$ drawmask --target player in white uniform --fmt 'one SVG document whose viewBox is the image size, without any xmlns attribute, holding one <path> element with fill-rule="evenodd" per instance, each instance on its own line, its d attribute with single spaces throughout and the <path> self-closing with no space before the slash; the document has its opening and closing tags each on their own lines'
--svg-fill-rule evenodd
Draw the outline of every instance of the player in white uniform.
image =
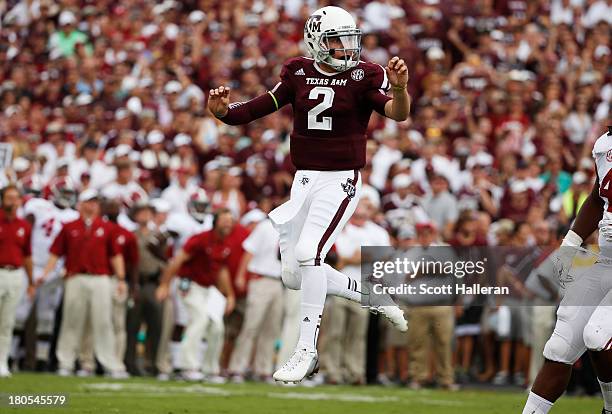
<svg viewBox="0 0 612 414">
<path fill-rule="evenodd" d="M 79 215 L 73 208 L 76 202 L 76 189 L 69 179 L 55 184 L 51 189 L 52 201 L 39 198 L 31 198 L 24 206 L 24 215 L 32 224 L 32 232 L 31 241 L 32 245 L 33 279 L 36 284 L 40 284 L 39 279 L 48 260 L 50 246 L 61 229 L 63 224 L 77 219 Z M 45 281 L 38 288 L 35 296 L 32 300 L 25 294 L 18 308 L 16 326 L 23 327 L 35 301 L 36 304 L 37 327 L 36 359 L 44 363 L 48 362 L 50 342 L 53 331 L 56 311 L 61 301 L 62 291 L 61 273 L 63 266 L 62 260 Z"/>
<path fill-rule="evenodd" d="M 212 229 L 213 216 L 208 212 L 209 208 L 209 201 L 205 191 L 199 188 L 189 196 L 189 200 L 187 206 L 188 213 L 178 212 L 169 213 L 161 232 L 167 233 L 168 237 L 173 239 L 173 252 L 178 252 L 188 239 L 195 234 L 210 230 Z M 179 294 L 179 290 L 180 278 L 174 278 L 171 285 L 169 294 L 174 312 L 174 327 L 172 331 L 170 346 L 170 355 L 173 368 L 179 367 L 180 363 L 179 349 L 184 327 L 187 326 L 189 319 L 189 314 L 185 305 Z"/>
<path fill-rule="evenodd" d="M 594 366 L 603 393 L 604 403 L 602 414 L 612 414 L 612 198 L 612 130 L 601 136 L 594 145 L 593 154 L 596 164 L 597 179 L 592 192 L 582 206 L 571 229 L 565 237 L 560 249 L 553 258 L 558 271 L 560 280 L 565 286 L 565 293 L 557 313 L 557 320 L 554 332 L 544 349 L 545 362 L 534 383 L 522 414 L 546 414 L 565 390 L 569 381 L 573 364 L 588 350 Z M 578 275 L 572 273 L 572 262 L 578 248 L 599 226 L 599 236 L 600 256 L 595 264 L 586 271 Z"/>
</svg>

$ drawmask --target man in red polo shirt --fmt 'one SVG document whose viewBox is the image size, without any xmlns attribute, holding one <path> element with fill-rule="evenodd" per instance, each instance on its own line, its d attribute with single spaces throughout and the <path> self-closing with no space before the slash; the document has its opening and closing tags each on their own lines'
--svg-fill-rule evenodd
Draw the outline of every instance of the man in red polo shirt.
<svg viewBox="0 0 612 414">
<path fill-rule="evenodd" d="M 102 202 L 102 212 L 112 230 L 112 236 L 114 241 L 118 246 L 124 262 L 126 278 L 133 288 L 137 279 L 138 262 L 139 258 L 137 240 L 133 233 L 117 223 L 122 206 L 120 199 L 107 199 Z M 115 354 L 120 361 L 124 360 L 127 343 L 127 329 L 126 325 L 128 293 L 126 289 L 119 289 L 117 284 L 125 282 L 112 277 L 112 308 L 111 313 L 113 329 L 115 340 Z M 90 376 L 95 369 L 95 363 L 92 339 L 91 324 L 87 322 L 79 357 L 81 371 L 77 372 L 77 376 Z"/>
<path fill-rule="evenodd" d="M 24 279 L 21 272 L 21 267 L 25 269 L 29 285 L 28 294 L 33 295 L 34 290 L 32 280 L 31 241 L 31 228 L 28 222 L 17 217 L 16 213 L 20 205 L 21 196 L 17 187 L 13 185 L 8 185 L 1 192 L 2 207 L 0 211 L 0 378 L 11 376 L 8 367 L 8 357 L 15 317 L 15 311 L 24 290 Z"/>
<path fill-rule="evenodd" d="M 223 318 L 214 316 L 210 304 L 218 293 L 216 286 L 226 297 L 226 314 L 232 311 L 235 305 L 235 299 L 226 262 L 231 252 L 224 242 L 234 226 L 234 220 L 230 211 L 222 208 L 215 215 L 213 229 L 192 236 L 177 253 L 165 270 L 157 293 L 158 300 L 163 301 L 168 296 L 170 280 L 180 271 L 182 278 L 179 287 L 183 301 L 189 314 L 189 321 L 182 340 L 180 352 L 181 358 L 180 364 L 183 371 L 183 377 L 188 380 L 201 380 L 218 381 L 220 371 L 219 362 L 223 344 Z M 201 342 L 206 336 L 208 347 L 201 363 L 198 354 Z"/>
<path fill-rule="evenodd" d="M 119 280 L 117 290 L 126 291 L 124 263 L 119 246 L 116 242 L 111 224 L 100 217 L 100 209 L 97 192 L 91 188 L 80 193 L 78 209 L 80 216 L 77 220 L 65 224 L 51 246 L 49 260 L 43 272 L 42 281 L 51 272 L 60 257 L 65 256 L 66 277 L 64 299 L 63 315 L 57 348 L 57 356 L 59 364 L 58 374 L 64 376 L 71 375 L 80 345 L 87 316 L 91 319 L 95 355 L 106 371 L 114 378 L 123 378 L 127 376 L 123 363 L 115 356 L 115 339 L 112 326 L 111 314 L 112 304 L 112 282 L 109 275 L 114 274 Z"/>
</svg>

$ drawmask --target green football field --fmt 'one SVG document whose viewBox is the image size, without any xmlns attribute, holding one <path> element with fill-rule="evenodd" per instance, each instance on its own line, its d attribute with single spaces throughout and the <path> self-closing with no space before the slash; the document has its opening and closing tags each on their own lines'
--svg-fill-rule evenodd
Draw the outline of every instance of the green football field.
<svg viewBox="0 0 612 414">
<path fill-rule="evenodd" d="M 0 392 L 3 406 L 0 406 L 0 413 L 105 413 L 183 414 L 188 413 L 242 413 L 246 414 L 299 413 L 383 414 L 387 413 L 410 414 L 456 413 L 467 414 L 521 414 L 525 395 L 517 392 L 473 391 L 446 392 L 429 390 L 413 391 L 405 389 L 384 387 L 348 387 L 324 386 L 312 388 L 298 387 L 286 387 L 260 384 L 224 385 L 209 385 L 171 381 L 162 383 L 152 379 L 135 379 L 116 381 L 100 377 L 87 379 L 65 378 L 49 375 L 19 374 L 10 379 L 0 379 Z M 60 408 L 7 408 L 7 395 L 26 394 L 51 394 L 62 393 L 68 395 L 68 405 Z M 563 397 L 550 414 L 597 414 L 601 412 L 602 403 L 596 398 L 575 398 Z"/>
</svg>

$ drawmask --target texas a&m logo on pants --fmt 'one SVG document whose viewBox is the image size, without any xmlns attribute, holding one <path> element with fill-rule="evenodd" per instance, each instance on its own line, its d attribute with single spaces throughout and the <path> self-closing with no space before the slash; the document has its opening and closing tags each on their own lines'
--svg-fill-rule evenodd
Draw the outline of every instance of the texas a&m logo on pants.
<svg viewBox="0 0 612 414">
<path fill-rule="evenodd" d="M 612 162 L 612 149 L 611 149 L 607 152 L 606 156 L 606 160 L 609 162 Z"/>
<path fill-rule="evenodd" d="M 355 196 L 356 190 L 355 186 L 351 181 L 351 179 L 347 179 L 347 183 L 341 183 L 342 188 L 345 193 L 347 193 L 347 198 L 351 199 Z"/>
</svg>

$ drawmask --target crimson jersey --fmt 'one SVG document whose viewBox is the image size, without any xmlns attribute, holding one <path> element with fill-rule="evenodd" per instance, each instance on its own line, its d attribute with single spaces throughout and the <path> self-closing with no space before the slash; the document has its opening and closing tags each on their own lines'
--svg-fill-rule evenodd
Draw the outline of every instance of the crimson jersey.
<svg viewBox="0 0 612 414">
<path fill-rule="evenodd" d="M 278 108 L 290 103 L 293 107 L 294 123 L 290 147 L 292 160 L 297 169 L 326 171 L 331 170 L 348 170 L 362 168 L 365 164 L 366 132 L 370 117 L 373 109 L 384 115 L 384 106 L 391 98 L 386 95 L 390 85 L 385 70 L 378 64 L 361 61 L 356 67 L 342 72 L 331 74 L 322 71 L 313 59 L 304 57 L 289 59 L 283 66 L 280 77 L 281 81 L 270 92 Z"/>
</svg>

